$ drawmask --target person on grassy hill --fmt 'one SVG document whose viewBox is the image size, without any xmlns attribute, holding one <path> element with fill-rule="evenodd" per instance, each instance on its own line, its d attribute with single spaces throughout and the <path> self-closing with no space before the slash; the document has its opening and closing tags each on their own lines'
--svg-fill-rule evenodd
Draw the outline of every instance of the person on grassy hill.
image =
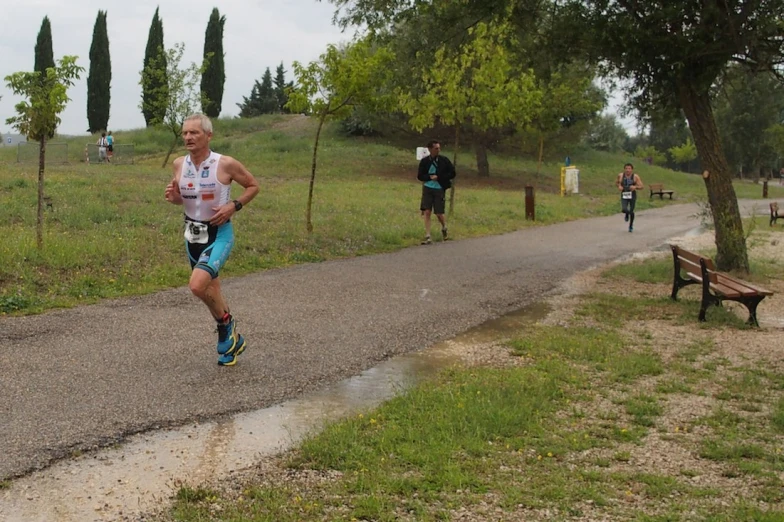
<svg viewBox="0 0 784 522">
<path fill-rule="evenodd" d="M 110 130 L 107 134 L 106 138 L 107 150 L 107 161 L 110 163 L 113 157 L 113 149 L 114 139 Z"/>
<path fill-rule="evenodd" d="M 218 340 L 217 344 L 218 364 L 224 366 L 235 365 L 237 357 L 246 349 L 246 340 L 237 331 L 237 325 L 222 294 L 218 271 L 225 265 L 234 243 L 234 233 L 231 218 L 258 194 L 259 186 L 253 175 L 236 159 L 213 152 L 210 147 L 213 130 L 211 119 L 202 114 L 193 114 L 184 121 L 182 135 L 188 155 L 177 158 L 173 164 L 173 178 L 165 190 L 165 200 L 184 207 L 185 235 L 185 246 L 192 270 L 189 285 L 191 292 L 205 304 L 217 323 Z M 245 189 L 237 199 L 230 200 L 231 182 L 236 182 Z"/>
<path fill-rule="evenodd" d="M 643 189 L 643 184 L 640 177 L 634 171 L 634 166 L 630 163 L 625 163 L 623 172 L 619 173 L 616 180 L 616 184 L 621 194 L 621 208 L 624 215 L 624 220 L 629 223 L 628 228 L 628 232 L 633 232 L 633 227 L 635 216 L 634 212 L 637 198 L 637 191 Z"/>
<path fill-rule="evenodd" d="M 99 157 L 99 163 L 108 162 L 107 149 L 107 144 L 106 133 L 102 132 L 100 137 L 97 142 Z"/>
<path fill-rule="evenodd" d="M 445 242 L 448 238 L 448 233 L 445 215 L 445 192 L 451 187 L 452 181 L 456 175 L 454 167 L 448 158 L 440 155 L 441 143 L 435 139 L 427 143 L 429 155 L 421 159 L 418 169 L 418 180 L 423 182 L 420 210 L 424 218 L 425 236 L 421 244 L 431 244 L 431 216 L 434 212 L 441 225 L 442 238 Z"/>
</svg>

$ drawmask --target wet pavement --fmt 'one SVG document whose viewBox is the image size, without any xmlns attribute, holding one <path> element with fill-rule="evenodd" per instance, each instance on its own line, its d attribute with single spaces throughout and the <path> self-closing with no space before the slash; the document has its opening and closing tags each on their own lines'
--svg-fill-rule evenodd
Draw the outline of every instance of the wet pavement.
<svg viewBox="0 0 784 522">
<path fill-rule="evenodd" d="M 134 436 L 122 445 L 66 460 L 13 482 L 8 489 L 0 491 L 0 519 L 7 522 L 74 522 L 132 520 L 160 509 L 184 482 L 193 487 L 228 476 L 234 471 L 250 467 L 262 457 L 276 454 L 289 448 L 304 436 L 330 421 L 374 407 L 445 368 L 460 364 L 461 360 L 454 347 L 492 342 L 511 337 L 548 314 L 549 308 L 545 303 L 536 304 L 489 321 L 454 338 L 421 351 L 394 357 L 358 375 L 304 396 L 275 406 L 214 421 Z"/>
</svg>

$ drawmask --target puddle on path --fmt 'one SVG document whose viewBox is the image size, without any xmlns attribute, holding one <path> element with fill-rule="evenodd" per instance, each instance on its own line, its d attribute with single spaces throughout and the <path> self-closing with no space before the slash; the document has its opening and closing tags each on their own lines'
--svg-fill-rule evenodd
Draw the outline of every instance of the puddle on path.
<svg viewBox="0 0 784 522">
<path fill-rule="evenodd" d="M 306 434 L 329 420 L 339 418 L 377 405 L 409 387 L 460 361 L 459 347 L 484 343 L 509 337 L 522 328 L 545 317 L 549 311 L 547 304 L 538 303 L 474 328 L 455 338 L 422 351 L 393 358 L 356 376 L 314 393 L 271 407 L 218 421 L 137 435 L 120 446 L 54 464 L 49 468 L 11 482 L 9 488 L 0 490 L 0 519 L 4 522 L 75 522 L 133 520 L 142 513 L 155 511 L 176 491 L 178 482 L 184 480 L 191 486 L 226 475 L 235 470 L 250 467 L 263 455 L 271 455 L 287 449 Z"/>
</svg>

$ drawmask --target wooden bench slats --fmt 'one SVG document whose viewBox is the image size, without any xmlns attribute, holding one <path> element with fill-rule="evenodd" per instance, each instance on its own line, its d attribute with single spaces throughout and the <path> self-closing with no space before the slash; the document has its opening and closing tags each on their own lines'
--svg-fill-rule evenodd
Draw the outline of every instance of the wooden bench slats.
<svg viewBox="0 0 784 522">
<path fill-rule="evenodd" d="M 705 321 L 706 308 L 711 305 L 721 305 L 722 300 L 732 300 L 742 303 L 749 311 L 748 323 L 759 326 L 756 315 L 757 305 L 767 296 L 773 295 L 773 292 L 716 270 L 713 261 L 709 258 L 687 251 L 675 245 L 671 245 L 674 263 L 674 277 L 671 298 L 676 301 L 678 291 L 683 287 L 692 284 L 700 284 L 703 290 L 699 317 L 699 321 Z M 681 276 L 681 272 L 685 272 L 686 279 Z"/>
<path fill-rule="evenodd" d="M 767 295 L 773 295 L 772 291 L 765 289 L 744 281 L 740 281 L 731 277 L 721 273 L 717 273 L 718 278 L 720 283 L 729 285 L 729 282 L 738 287 L 744 289 L 744 291 L 750 294 L 755 294 L 755 293 Z"/>
<path fill-rule="evenodd" d="M 715 291 L 715 292 L 719 293 L 728 298 L 735 298 L 739 297 L 743 294 L 737 290 L 719 283 L 710 283 L 710 289 Z"/>
</svg>

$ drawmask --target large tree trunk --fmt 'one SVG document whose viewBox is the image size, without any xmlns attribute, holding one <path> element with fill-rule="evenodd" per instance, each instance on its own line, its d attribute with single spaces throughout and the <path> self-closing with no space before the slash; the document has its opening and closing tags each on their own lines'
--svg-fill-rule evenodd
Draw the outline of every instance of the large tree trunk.
<svg viewBox="0 0 784 522">
<path fill-rule="evenodd" d="M 490 177 L 489 167 L 489 163 L 487 155 L 487 148 L 485 144 L 482 139 L 478 139 L 476 146 L 476 158 L 478 173 L 478 177 Z"/>
<path fill-rule="evenodd" d="M 43 246 L 44 205 L 44 184 L 45 162 L 46 140 L 46 136 L 42 135 L 39 144 L 39 159 L 38 182 L 38 193 L 36 231 L 36 241 L 39 251 Z"/>
<path fill-rule="evenodd" d="M 721 146 L 720 138 L 715 122 L 708 94 L 697 92 L 693 86 L 681 81 L 678 85 L 679 99 L 685 114 L 704 168 L 703 176 L 715 227 L 715 240 L 717 248 L 716 264 L 720 270 L 739 270 L 748 271 L 749 267 L 747 252 L 737 197 L 732 184 L 732 173 Z"/>
<path fill-rule="evenodd" d="M 311 218 L 312 214 L 312 204 L 317 162 L 317 152 L 319 141 L 321 131 L 327 116 L 328 112 L 325 110 L 320 117 L 315 140 L 312 159 L 312 168 L 308 196 L 306 212 L 306 228 L 308 233 L 312 233 L 313 227 Z"/>
</svg>

